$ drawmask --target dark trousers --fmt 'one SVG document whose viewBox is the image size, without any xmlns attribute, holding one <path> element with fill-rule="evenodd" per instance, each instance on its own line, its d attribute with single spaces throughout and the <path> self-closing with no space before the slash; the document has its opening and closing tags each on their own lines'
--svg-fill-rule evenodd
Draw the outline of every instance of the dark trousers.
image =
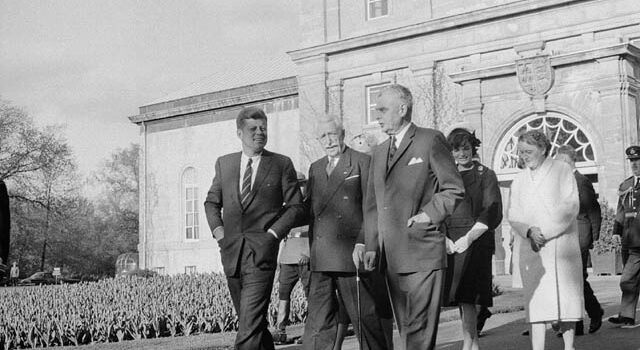
<svg viewBox="0 0 640 350">
<path fill-rule="evenodd" d="M 445 269 L 401 274 L 386 271 L 386 277 L 396 322 L 401 338 L 402 349 L 413 349 L 430 350 L 435 349 L 440 310 L 440 306 L 444 285 Z"/>
<path fill-rule="evenodd" d="M 279 264 L 280 268 L 279 278 L 278 276 L 279 287 L 278 292 L 279 300 L 285 301 L 289 301 L 292 292 L 295 285 L 299 280 L 302 285 L 304 294 L 307 299 L 309 294 L 310 277 L 311 273 L 309 264 Z"/>
<path fill-rule="evenodd" d="M 244 244 L 239 264 L 240 268 L 236 276 L 227 277 L 228 286 L 239 321 L 238 331 L 235 343 L 235 350 L 274 350 L 274 345 L 272 336 L 268 329 L 267 312 L 275 274 L 275 270 L 259 270 L 254 263 L 254 252 Z"/>
<path fill-rule="evenodd" d="M 312 272 L 308 302 L 308 316 L 305 326 L 303 345 L 303 349 L 309 350 L 332 349 L 336 339 L 337 331 L 339 305 L 337 298 L 341 298 L 358 338 L 363 343 L 363 349 L 378 350 L 392 349 L 392 322 L 389 310 L 381 310 L 388 301 L 387 296 L 380 297 L 376 292 L 382 289 L 382 276 L 369 273 L 365 275 L 361 274 L 360 289 L 361 321 L 362 333 L 358 327 L 357 290 L 356 273 L 322 272 Z M 378 284 L 375 278 L 379 279 Z"/>
<path fill-rule="evenodd" d="M 620 316 L 627 317 L 635 320 L 636 306 L 637 306 L 640 290 L 640 248 L 630 248 L 630 249 L 622 251 L 623 269 L 620 281 L 620 286 L 622 294 L 620 309 Z"/>
<path fill-rule="evenodd" d="M 585 308 L 588 315 L 591 319 L 601 317 L 603 311 L 600 304 L 595 295 L 587 279 L 588 275 L 587 268 L 588 259 L 590 250 L 586 249 L 581 251 L 583 271 L 584 291 L 584 298 Z"/>
</svg>

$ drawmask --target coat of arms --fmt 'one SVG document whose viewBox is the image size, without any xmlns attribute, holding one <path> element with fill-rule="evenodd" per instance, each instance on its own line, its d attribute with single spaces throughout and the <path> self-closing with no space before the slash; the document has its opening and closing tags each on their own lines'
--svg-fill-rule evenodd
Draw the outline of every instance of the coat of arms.
<svg viewBox="0 0 640 350">
<path fill-rule="evenodd" d="M 523 90 L 530 95 L 535 96 L 542 96 L 552 87 L 554 80 L 554 73 L 548 55 L 543 55 L 516 60 L 516 70 L 519 82 Z"/>
</svg>

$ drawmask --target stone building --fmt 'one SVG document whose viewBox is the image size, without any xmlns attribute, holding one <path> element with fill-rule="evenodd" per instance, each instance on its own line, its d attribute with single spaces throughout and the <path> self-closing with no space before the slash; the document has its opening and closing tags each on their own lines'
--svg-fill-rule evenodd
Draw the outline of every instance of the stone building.
<svg viewBox="0 0 640 350">
<path fill-rule="evenodd" d="M 359 136 L 374 143 L 383 139 L 373 114 L 376 92 L 386 84 L 401 83 L 414 92 L 414 122 L 446 131 L 456 126 L 472 127 L 483 142 L 480 152 L 482 162 L 497 172 L 506 201 L 509 184 L 516 170 L 515 139 L 522 130 L 540 127 L 553 139 L 554 147 L 568 143 L 580 150 L 578 169 L 593 180 L 602 199 L 615 203 L 618 184 L 630 173 L 623 149 L 639 142 L 638 93 L 640 74 L 640 3 L 636 0 L 433 0 L 421 1 L 375 0 L 349 1 L 304 1 L 300 14 L 301 48 L 288 53 L 296 66 L 267 82 L 260 74 L 242 86 L 203 86 L 210 91 L 184 91 L 180 95 L 140 108 L 140 114 L 130 119 L 141 125 L 144 155 L 141 172 L 146 185 L 142 192 L 140 253 L 142 266 L 165 267 L 168 272 L 187 272 L 185 253 L 199 255 L 198 271 L 220 268 L 217 249 L 205 224 L 201 203 L 211 178 L 215 157 L 238 149 L 237 142 L 226 143 L 233 135 L 232 114 L 241 104 L 264 103 L 290 98 L 297 102 L 291 111 L 273 113 L 274 120 L 288 120 L 274 128 L 270 119 L 270 149 L 291 155 L 298 169 L 304 172 L 316 155 L 311 131 L 314 117 L 327 112 L 342 116 L 349 140 Z M 177 193 L 184 185 L 191 167 L 197 172 L 199 222 L 203 224 L 197 245 L 184 238 L 183 202 Z M 503 272 L 508 251 L 497 249 L 495 269 L 497 273 Z M 504 225 L 502 235 L 495 238 L 499 242 L 510 233 Z M 280 84 L 288 86 L 284 96 Z"/>
</svg>

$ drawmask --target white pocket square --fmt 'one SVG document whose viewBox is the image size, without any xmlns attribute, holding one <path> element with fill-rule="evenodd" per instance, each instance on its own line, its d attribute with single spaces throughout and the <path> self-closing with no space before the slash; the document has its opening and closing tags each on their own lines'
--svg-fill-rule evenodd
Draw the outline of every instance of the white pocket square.
<svg viewBox="0 0 640 350">
<path fill-rule="evenodd" d="M 423 159 L 419 157 L 412 157 L 408 164 L 409 166 L 411 165 L 423 163 Z"/>
<path fill-rule="evenodd" d="M 345 181 L 347 180 L 354 179 L 360 177 L 359 173 L 358 175 L 353 175 L 346 178 L 345 177 Z"/>
</svg>

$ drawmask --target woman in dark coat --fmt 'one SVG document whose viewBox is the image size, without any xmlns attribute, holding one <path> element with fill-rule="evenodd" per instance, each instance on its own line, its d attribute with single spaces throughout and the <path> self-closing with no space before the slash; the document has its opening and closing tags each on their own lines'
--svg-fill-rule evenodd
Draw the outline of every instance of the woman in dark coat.
<svg viewBox="0 0 640 350">
<path fill-rule="evenodd" d="M 447 273 L 445 284 L 444 305 L 458 305 L 460 309 L 463 329 L 463 350 L 478 350 L 477 307 L 492 307 L 492 256 L 495 250 L 494 230 L 502 221 L 502 203 L 496 175 L 493 171 L 475 160 L 480 142 L 475 135 L 464 129 L 459 128 L 452 131 L 447 139 L 452 148 L 452 153 L 464 182 L 465 188 L 465 198 L 447 220 L 447 250 L 449 254 Z"/>
</svg>

